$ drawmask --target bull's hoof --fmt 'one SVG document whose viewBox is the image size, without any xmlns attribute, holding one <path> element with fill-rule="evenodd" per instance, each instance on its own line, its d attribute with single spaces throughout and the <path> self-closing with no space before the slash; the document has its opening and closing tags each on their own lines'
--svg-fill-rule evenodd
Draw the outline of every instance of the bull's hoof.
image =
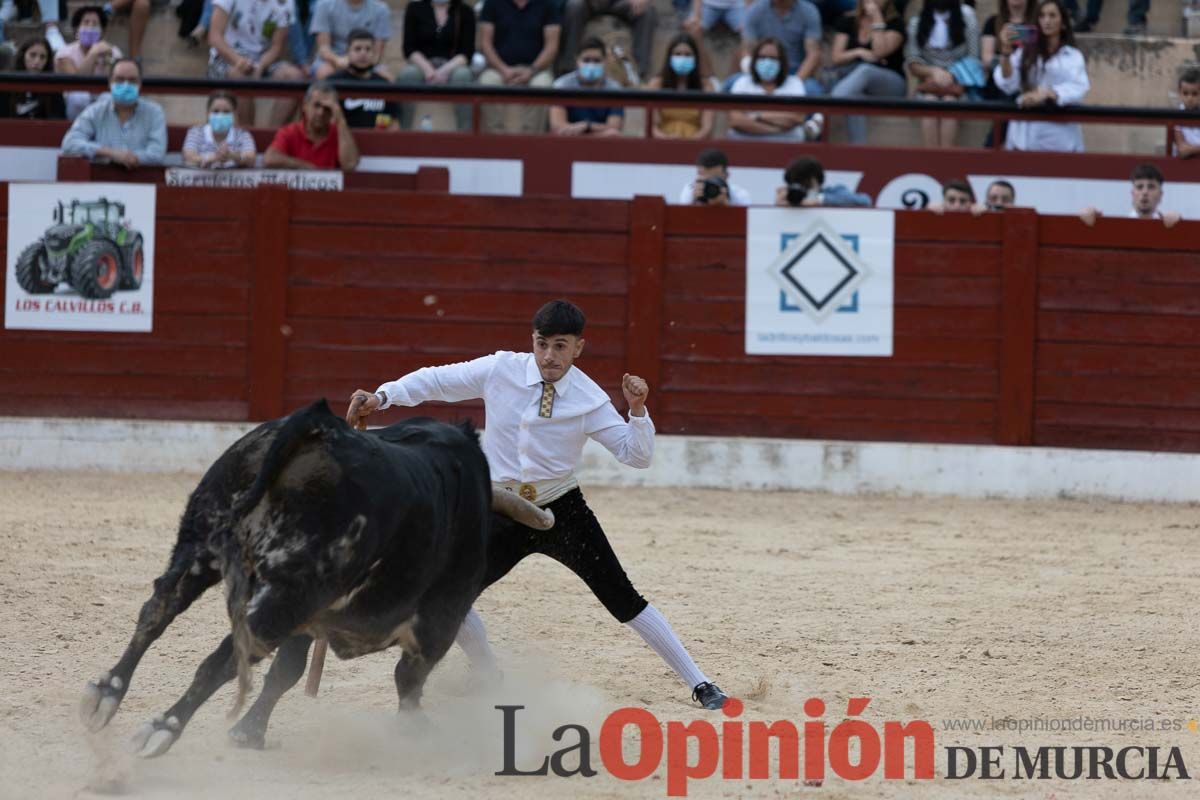
<svg viewBox="0 0 1200 800">
<path fill-rule="evenodd" d="M 132 752 L 139 758 L 152 758 L 165 754 L 179 737 L 181 732 L 181 726 L 178 719 L 173 716 L 164 719 L 161 714 L 155 716 L 151 721 L 143 725 L 134 735 L 130 743 Z"/>
<path fill-rule="evenodd" d="M 262 750 L 266 748 L 265 732 L 239 723 L 229 731 L 228 735 L 232 744 L 238 748 Z"/>
<path fill-rule="evenodd" d="M 79 706 L 80 718 L 89 731 L 96 732 L 105 727 L 115 714 L 123 698 L 126 688 L 121 678 L 106 672 L 97 679 L 87 684 Z"/>
</svg>

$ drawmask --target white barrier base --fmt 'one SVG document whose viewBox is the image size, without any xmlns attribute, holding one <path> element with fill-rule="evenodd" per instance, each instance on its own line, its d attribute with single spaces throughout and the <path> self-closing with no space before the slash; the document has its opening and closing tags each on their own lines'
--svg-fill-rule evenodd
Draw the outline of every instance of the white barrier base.
<svg viewBox="0 0 1200 800">
<path fill-rule="evenodd" d="M 836 442 L 725 437 L 658 436 L 653 467 L 638 471 L 621 465 L 597 443 L 589 442 L 579 475 L 589 485 L 779 490 L 812 490 L 839 493 L 876 492 L 977 497 L 1044 498 L 1089 496 L 1142 501 L 1193 502 L 1199 498 L 1196 477 L 1200 469 L 1200 455 L 1149 452 L 956 445 Z M 236 439 L 255 426 L 243 423 L 160 422 L 93 419 L 0 417 L 0 470 L 108 470 L 126 472 L 202 472 Z"/>
</svg>

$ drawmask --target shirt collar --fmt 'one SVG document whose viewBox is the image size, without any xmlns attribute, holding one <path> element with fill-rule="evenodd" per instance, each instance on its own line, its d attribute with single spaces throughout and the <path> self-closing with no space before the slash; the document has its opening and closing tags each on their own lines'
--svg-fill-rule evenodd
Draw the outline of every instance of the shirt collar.
<svg viewBox="0 0 1200 800">
<path fill-rule="evenodd" d="M 535 358 L 531 353 L 528 358 L 526 369 L 526 384 L 531 387 L 543 383 L 543 379 L 537 366 Z M 574 365 L 560 379 L 552 384 L 555 388 L 555 392 L 556 396 L 563 396 L 569 388 L 575 371 Z"/>
</svg>

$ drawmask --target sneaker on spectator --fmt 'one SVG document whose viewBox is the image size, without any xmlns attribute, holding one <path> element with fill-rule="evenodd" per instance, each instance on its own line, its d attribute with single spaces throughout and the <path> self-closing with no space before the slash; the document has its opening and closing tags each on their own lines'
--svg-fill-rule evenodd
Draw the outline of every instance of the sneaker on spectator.
<svg viewBox="0 0 1200 800">
<path fill-rule="evenodd" d="M 803 124 L 803 128 L 805 132 L 807 141 L 815 141 L 820 139 L 823 130 L 824 120 L 824 115 L 819 112 L 811 115 Z"/>
</svg>

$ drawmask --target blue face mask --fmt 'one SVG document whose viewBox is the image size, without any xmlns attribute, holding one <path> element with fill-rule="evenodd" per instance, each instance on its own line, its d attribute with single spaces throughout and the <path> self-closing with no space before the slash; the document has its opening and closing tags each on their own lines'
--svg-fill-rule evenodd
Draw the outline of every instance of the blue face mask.
<svg viewBox="0 0 1200 800">
<path fill-rule="evenodd" d="M 773 81 L 779 76 L 780 70 L 780 63 L 778 59 L 772 58 L 758 58 L 755 62 L 755 70 L 760 79 L 768 82 Z"/>
<path fill-rule="evenodd" d="M 686 76 L 692 73 L 695 68 L 695 58 L 690 55 L 672 55 L 670 58 L 670 65 L 673 72 L 679 76 Z"/>
<path fill-rule="evenodd" d="M 208 117 L 209 125 L 214 133 L 221 134 L 227 133 L 232 127 L 234 117 L 232 112 L 210 112 Z"/>
<path fill-rule="evenodd" d="M 111 95 L 114 101 L 119 104 L 126 105 L 132 104 L 137 101 L 139 93 L 139 88 L 137 84 L 129 83 L 115 83 L 110 86 Z"/>
<path fill-rule="evenodd" d="M 587 83 L 594 83 L 599 81 L 604 77 L 605 69 L 603 63 L 587 62 L 581 62 L 578 66 L 578 75 L 581 81 Z"/>
</svg>

